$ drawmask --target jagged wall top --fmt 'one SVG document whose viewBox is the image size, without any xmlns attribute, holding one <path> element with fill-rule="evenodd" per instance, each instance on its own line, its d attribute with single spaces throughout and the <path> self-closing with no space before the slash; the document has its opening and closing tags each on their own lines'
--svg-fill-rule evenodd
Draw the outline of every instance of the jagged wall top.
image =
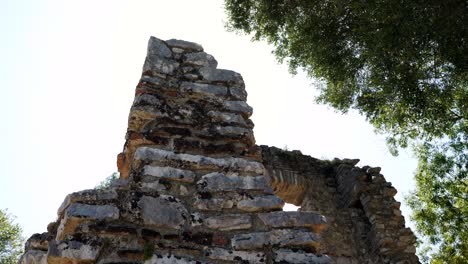
<svg viewBox="0 0 468 264">
<path fill-rule="evenodd" d="M 217 61 L 213 56 L 203 51 L 202 46 L 196 43 L 172 39 L 165 42 L 152 36 L 149 41 L 147 56 L 144 63 L 142 76 L 136 89 L 134 102 L 129 117 L 129 121 L 124 150 L 118 157 L 118 166 L 122 178 L 128 178 L 132 167 L 132 160 L 137 147 L 144 145 L 150 145 L 172 151 L 213 156 L 222 156 L 227 155 L 252 159 L 260 160 L 259 148 L 255 146 L 255 141 L 252 129 L 254 125 L 250 118 L 253 109 L 246 103 L 247 95 L 244 82 L 240 74 L 230 70 L 217 69 Z"/>
</svg>

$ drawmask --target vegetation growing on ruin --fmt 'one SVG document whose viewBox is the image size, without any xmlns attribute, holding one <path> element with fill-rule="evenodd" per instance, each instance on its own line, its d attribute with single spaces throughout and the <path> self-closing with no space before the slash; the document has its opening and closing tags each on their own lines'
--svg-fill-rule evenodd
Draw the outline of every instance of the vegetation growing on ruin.
<svg viewBox="0 0 468 264">
<path fill-rule="evenodd" d="M 279 61 L 288 63 L 292 73 L 302 68 L 311 77 L 323 81 L 317 101 L 327 104 L 344 113 L 352 109 L 359 111 L 379 132 L 387 135 L 388 146 L 393 154 L 397 155 L 399 148 L 412 147 L 420 164 L 415 176 L 417 187 L 408 199 L 419 233 L 427 237 L 436 248 L 432 256 L 433 263 L 466 263 L 468 259 L 468 237 L 467 232 L 468 206 L 468 176 L 467 172 L 468 156 L 468 26 L 468 6 L 466 1 L 457 0 L 441 1 L 382 1 L 378 2 L 358 1 L 277 1 L 225 0 L 225 8 L 229 18 L 228 27 L 233 30 L 252 35 L 254 40 L 265 40 L 275 47 L 274 52 Z"/>
</svg>

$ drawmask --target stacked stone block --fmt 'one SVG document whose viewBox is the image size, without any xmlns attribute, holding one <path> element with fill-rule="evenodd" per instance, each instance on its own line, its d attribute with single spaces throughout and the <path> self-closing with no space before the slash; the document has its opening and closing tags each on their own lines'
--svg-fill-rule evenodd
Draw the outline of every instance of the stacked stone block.
<svg viewBox="0 0 468 264">
<path fill-rule="evenodd" d="M 320 160 L 302 154 L 298 151 L 286 151 L 273 147 L 262 146 L 263 162 L 268 172 L 269 182 L 275 193 L 280 194 L 285 201 L 300 206 L 302 211 L 315 211 L 326 216 L 328 223 L 327 229 L 322 233 L 321 248 L 321 253 L 326 254 L 336 263 L 347 264 L 356 264 L 367 263 L 371 264 L 390 263 L 407 264 L 420 263 L 415 253 L 415 237 L 410 229 L 405 227 L 405 222 L 400 210 L 400 203 L 393 198 L 397 191 L 380 173 L 381 168 L 365 166 L 361 168 L 356 166 L 358 159 L 336 159 L 332 161 Z"/>
<path fill-rule="evenodd" d="M 217 61 L 198 44 L 179 40 L 164 41 L 151 37 L 141 79 L 136 89 L 135 99 L 130 112 L 124 150 L 118 157 L 118 167 L 122 177 L 110 187 L 102 190 L 86 190 L 68 195 L 58 211 L 58 220 L 49 225 L 47 234 L 33 236 L 28 242 L 21 263 L 25 264 L 40 263 L 143 263 L 147 264 L 166 263 L 331 263 L 330 257 L 320 254 L 321 239 L 319 234 L 326 226 L 326 218 L 315 212 L 282 212 L 284 201 L 275 194 L 268 183 L 259 147 L 255 145 L 250 116 L 253 110 L 246 102 L 247 95 L 241 75 L 233 71 L 217 69 Z"/>
</svg>

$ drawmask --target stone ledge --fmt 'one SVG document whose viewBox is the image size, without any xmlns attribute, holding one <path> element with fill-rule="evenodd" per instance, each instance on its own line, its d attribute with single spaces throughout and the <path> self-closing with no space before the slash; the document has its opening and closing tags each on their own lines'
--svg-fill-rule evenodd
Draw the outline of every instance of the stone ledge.
<svg viewBox="0 0 468 264">
<path fill-rule="evenodd" d="M 251 212 L 266 211 L 277 210 L 281 210 L 285 204 L 283 200 L 277 196 L 275 195 L 270 195 L 268 196 L 261 196 L 255 197 L 252 199 L 248 199 L 242 200 L 237 203 L 237 208 L 243 211 Z"/>
<path fill-rule="evenodd" d="M 308 231 L 288 229 L 284 229 L 280 230 L 275 230 L 267 232 L 252 233 L 235 235 L 231 241 L 232 247 L 237 250 L 249 250 L 262 248 L 268 246 L 290 247 L 299 246 L 305 246 L 310 247 L 316 250 L 319 246 L 319 239 L 320 239 L 318 235 Z"/>
<path fill-rule="evenodd" d="M 214 85 L 198 83 L 188 82 L 182 82 L 180 88 L 182 92 L 191 92 L 197 94 L 201 96 L 222 97 L 227 96 L 227 87 L 223 86 Z"/>
<path fill-rule="evenodd" d="M 63 217 L 64 212 L 71 204 L 79 202 L 88 202 L 105 201 L 109 201 L 114 200 L 118 198 L 118 193 L 114 190 L 102 190 L 90 189 L 72 193 L 66 196 L 63 202 L 59 208 L 57 213 L 59 217 Z"/>
<path fill-rule="evenodd" d="M 57 231 L 56 240 L 62 240 L 67 234 L 72 234 L 75 230 L 82 222 L 94 220 L 115 220 L 119 218 L 119 210 L 116 206 L 112 205 L 91 205 L 76 203 L 74 203 L 65 210 L 64 217 L 61 221 Z"/>
<path fill-rule="evenodd" d="M 272 191 L 269 187 L 265 177 L 263 176 L 247 176 L 227 175 L 222 173 L 214 172 L 202 176 L 201 180 L 197 182 L 197 188 L 201 191 L 215 192 L 234 191 L 238 190 L 255 191 L 262 191 L 268 193 L 272 193 Z"/>
<path fill-rule="evenodd" d="M 213 158 L 200 155 L 184 154 L 178 154 L 173 152 L 152 147 L 143 146 L 138 148 L 135 152 L 134 159 L 142 161 L 166 161 L 171 160 L 179 162 L 184 162 L 196 169 L 226 169 L 234 172 L 235 171 L 249 173 L 254 173 L 258 175 L 264 175 L 264 168 L 262 163 L 240 158 Z"/>
<path fill-rule="evenodd" d="M 327 222 L 324 216 L 314 212 L 294 212 L 279 211 L 275 212 L 257 214 L 265 225 L 271 227 L 275 228 L 294 227 L 306 227 L 310 228 L 315 232 L 319 232 L 323 230 L 326 226 Z"/>
<path fill-rule="evenodd" d="M 192 53 L 186 53 L 183 62 L 195 66 L 216 68 L 218 64 L 218 63 L 215 58 L 211 55 L 205 52 L 196 52 Z"/>
<path fill-rule="evenodd" d="M 146 165 L 143 169 L 143 175 L 146 176 L 152 176 L 180 182 L 191 183 L 194 181 L 195 175 L 192 171 L 173 168 L 171 167 L 162 167 Z"/>
</svg>

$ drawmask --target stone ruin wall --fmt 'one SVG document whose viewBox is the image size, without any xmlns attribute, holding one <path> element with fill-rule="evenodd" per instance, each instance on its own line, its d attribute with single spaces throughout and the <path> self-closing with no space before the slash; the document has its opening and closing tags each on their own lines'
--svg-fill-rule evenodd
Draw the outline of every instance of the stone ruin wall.
<svg viewBox="0 0 468 264">
<path fill-rule="evenodd" d="M 295 151 L 290 152 L 271 147 L 255 145 L 251 117 L 252 109 L 246 102 L 247 95 L 241 75 L 233 71 L 217 69 L 217 61 L 198 44 L 179 40 L 162 41 L 151 36 L 141 79 L 136 88 L 134 101 L 130 112 L 125 146 L 117 161 L 121 177 L 108 188 L 100 190 L 86 190 L 68 195 L 58 210 L 58 218 L 47 227 L 48 232 L 33 235 L 26 243 L 20 264 L 74 264 L 97 263 L 105 264 L 228 263 L 333 263 L 342 264 L 375 263 L 419 263 L 415 253 L 415 239 L 411 231 L 404 226 L 404 219 L 394 198 L 396 191 L 382 176 L 379 168 L 356 167 L 357 160 L 320 161 Z M 284 201 L 302 206 L 299 212 L 282 212 Z"/>
</svg>

